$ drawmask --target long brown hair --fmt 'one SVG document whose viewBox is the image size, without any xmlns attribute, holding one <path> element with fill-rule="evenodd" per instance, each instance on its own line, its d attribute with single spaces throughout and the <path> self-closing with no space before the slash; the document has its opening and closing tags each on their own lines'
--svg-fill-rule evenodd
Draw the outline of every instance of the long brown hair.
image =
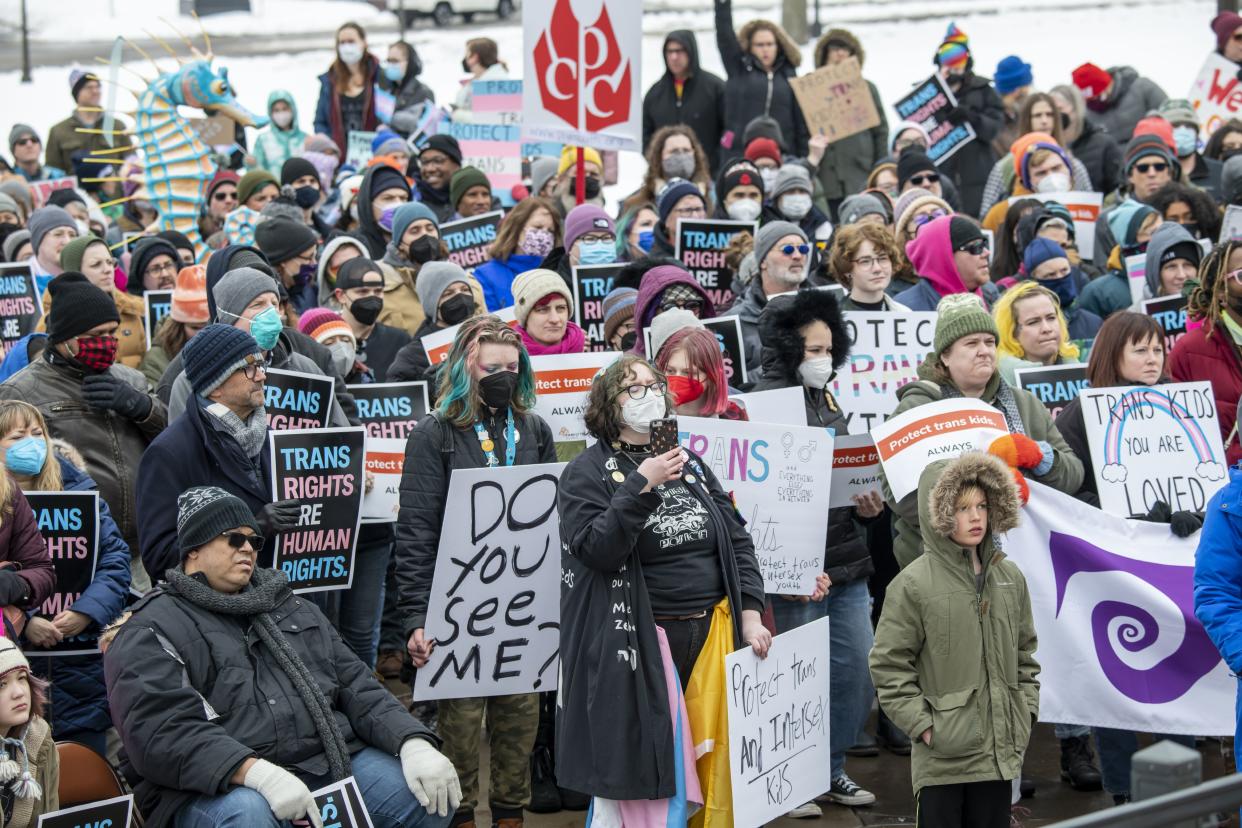
<svg viewBox="0 0 1242 828">
<path fill-rule="evenodd" d="M 1059 146 L 1066 147 L 1063 138 L 1060 111 L 1055 100 L 1050 94 L 1043 92 L 1035 92 L 1028 95 L 1021 106 L 1018 123 L 1018 135 L 1022 136 L 1034 131 L 1031 126 L 1031 113 L 1034 105 L 1041 101 L 1047 104 L 1051 109 L 1053 124 L 1052 130 L 1047 130 L 1054 138 Z"/>
<path fill-rule="evenodd" d="M 189 337 L 186 332 L 184 324 L 174 319 L 170 316 L 166 316 L 159 324 L 153 339 L 153 344 L 157 344 L 162 348 L 169 359 L 176 357 L 188 341 Z"/>
<path fill-rule="evenodd" d="M 645 202 L 656 203 L 660 182 L 664 180 L 662 165 L 662 155 L 665 144 L 670 137 L 677 135 L 685 137 L 690 141 L 695 160 L 695 173 L 691 180 L 699 189 L 704 201 L 705 208 L 710 214 L 712 206 L 709 202 L 709 195 L 712 182 L 709 163 L 705 152 L 696 135 L 690 127 L 682 124 L 675 124 L 662 127 L 654 133 L 650 141 L 646 157 L 647 168 L 641 189 L 623 203 L 623 211 L 632 206 Z"/>
<path fill-rule="evenodd" d="M 29 428 L 36 427 L 42 430 L 47 447 L 46 459 L 42 470 L 34 478 L 32 491 L 61 491 L 63 487 L 59 464 L 55 457 L 54 448 L 46 422 L 40 410 L 31 404 L 21 400 L 2 400 L 0 404 L 0 437 L 17 428 Z M 4 515 L 11 513 L 11 488 L 14 480 L 6 473 L 0 473 L 0 502 L 4 502 Z"/>
<path fill-rule="evenodd" d="M 546 210 L 552 218 L 553 225 L 554 246 L 558 247 L 562 245 L 563 237 L 562 219 L 554 205 L 546 198 L 531 196 L 520 201 L 506 215 L 500 225 L 495 239 L 490 248 L 490 254 L 493 259 L 506 259 L 516 252 L 522 240 L 526 223 L 540 209 Z"/>
<path fill-rule="evenodd" d="M 1106 388 L 1133 384 L 1121 376 L 1118 366 L 1126 346 L 1142 343 L 1153 337 L 1165 348 L 1164 363 L 1161 373 L 1163 378 L 1167 365 L 1168 355 L 1164 330 L 1152 317 L 1131 311 L 1119 311 L 1107 317 L 1097 333 L 1087 364 L 1087 378 L 1092 388 Z"/>
<path fill-rule="evenodd" d="M 329 70 L 333 81 L 339 90 L 343 90 L 348 84 L 350 77 L 350 68 L 339 58 L 339 34 L 348 29 L 354 30 L 362 41 L 364 45 L 364 52 L 360 66 L 365 80 L 366 68 L 370 51 L 366 48 L 367 38 L 365 31 L 361 25 L 353 21 L 347 21 L 337 28 L 334 37 L 334 59 Z"/>
</svg>

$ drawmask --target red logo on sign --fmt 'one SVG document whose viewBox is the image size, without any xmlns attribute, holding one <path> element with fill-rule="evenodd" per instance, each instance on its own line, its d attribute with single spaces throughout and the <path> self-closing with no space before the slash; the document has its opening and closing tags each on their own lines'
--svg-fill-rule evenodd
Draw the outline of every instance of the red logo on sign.
<svg viewBox="0 0 1242 828">
<path fill-rule="evenodd" d="M 569 0 L 557 0 L 548 24 L 538 41 L 533 53 L 542 106 L 575 128 L 593 132 L 628 121 L 631 98 L 631 72 L 629 59 L 623 61 L 608 13 L 607 3 L 602 4 L 600 14 L 595 23 L 584 27 L 574 14 Z"/>
</svg>

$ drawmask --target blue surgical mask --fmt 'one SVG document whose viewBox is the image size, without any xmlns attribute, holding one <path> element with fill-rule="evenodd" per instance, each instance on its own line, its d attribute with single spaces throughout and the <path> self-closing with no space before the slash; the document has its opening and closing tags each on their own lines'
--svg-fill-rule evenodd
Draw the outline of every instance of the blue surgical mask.
<svg viewBox="0 0 1242 828">
<path fill-rule="evenodd" d="M 613 241 L 593 241 L 591 242 L 584 242 L 580 244 L 579 263 L 585 265 L 608 264 L 616 262 L 616 251 Z"/>
<path fill-rule="evenodd" d="M 19 440 L 5 451 L 5 464 L 12 473 L 24 476 L 33 476 L 39 474 L 42 470 L 46 460 L 47 450 L 47 444 L 45 438 L 28 436 Z"/>
<path fill-rule="evenodd" d="M 261 350 L 268 351 L 273 349 L 283 328 L 282 321 L 275 307 L 269 307 L 250 320 L 250 332 Z"/>
<path fill-rule="evenodd" d="M 1184 125 L 1174 127 L 1172 131 L 1177 154 L 1179 158 L 1186 158 L 1196 152 L 1198 141 L 1198 132 L 1195 127 Z"/>
<path fill-rule="evenodd" d="M 638 247 L 645 252 L 650 252 L 654 243 L 654 231 L 649 229 L 640 231 L 638 237 Z"/>
<path fill-rule="evenodd" d="M 402 81 L 406 72 L 406 65 L 401 63 L 386 63 L 384 67 L 384 73 L 386 78 L 393 83 L 398 83 Z"/>
</svg>

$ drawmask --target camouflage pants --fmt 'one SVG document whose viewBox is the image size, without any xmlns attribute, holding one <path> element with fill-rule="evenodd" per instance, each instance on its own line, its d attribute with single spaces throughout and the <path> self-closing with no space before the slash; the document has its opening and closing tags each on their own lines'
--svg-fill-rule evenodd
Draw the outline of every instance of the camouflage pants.
<svg viewBox="0 0 1242 828">
<path fill-rule="evenodd" d="M 457 813 L 472 812 L 478 803 L 480 738 L 485 716 L 490 750 L 490 780 L 488 801 L 494 807 L 519 810 L 528 804 L 530 796 L 530 757 L 539 723 L 538 693 L 478 698 L 446 699 L 439 702 L 439 734 L 443 742 L 442 751 L 456 769 L 461 783 L 462 800 Z"/>
</svg>

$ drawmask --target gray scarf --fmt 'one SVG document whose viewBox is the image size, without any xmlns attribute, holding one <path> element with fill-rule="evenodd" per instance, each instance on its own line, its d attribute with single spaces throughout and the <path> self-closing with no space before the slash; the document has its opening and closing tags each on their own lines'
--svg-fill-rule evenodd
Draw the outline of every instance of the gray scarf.
<svg viewBox="0 0 1242 828">
<path fill-rule="evenodd" d="M 1011 388 L 998 374 L 995 378 L 998 382 L 996 393 L 992 404 L 1001 410 L 1011 434 L 1026 434 L 1024 424 Z M 956 386 L 950 383 L 940 384 L 941 395 L 943 399 L 954 398 L 960 398 L 964 396 Z"/>
<path fill-rule="evenodd" d="M 278 570 L 255 568 L 249 586 L 236 594 L 221 593 L 178 568 L 166 570 L 165 576 L 170 587 L 195 606 L 222 615 L 249 618 L 261 641 L 290 680 L 309 712 L 324 748 L 333 780 L 338 782 L 351 774 L 350 756 L 347 745 L 325 696 L 305 665 L 269 614 L 287 596 L 288 578 Z"/>
<path fill-rule="evenodd" d="M 253 412 L 247 421 L 243 421 L 239 416 L 222 403 L 203 400 L 203 409 L 214 417 L 235 440 L 248 458 L 255 458 L 260 452 L 267 437 L 268 427 L 266 411 L 262 407 Z"/>
</svg>

